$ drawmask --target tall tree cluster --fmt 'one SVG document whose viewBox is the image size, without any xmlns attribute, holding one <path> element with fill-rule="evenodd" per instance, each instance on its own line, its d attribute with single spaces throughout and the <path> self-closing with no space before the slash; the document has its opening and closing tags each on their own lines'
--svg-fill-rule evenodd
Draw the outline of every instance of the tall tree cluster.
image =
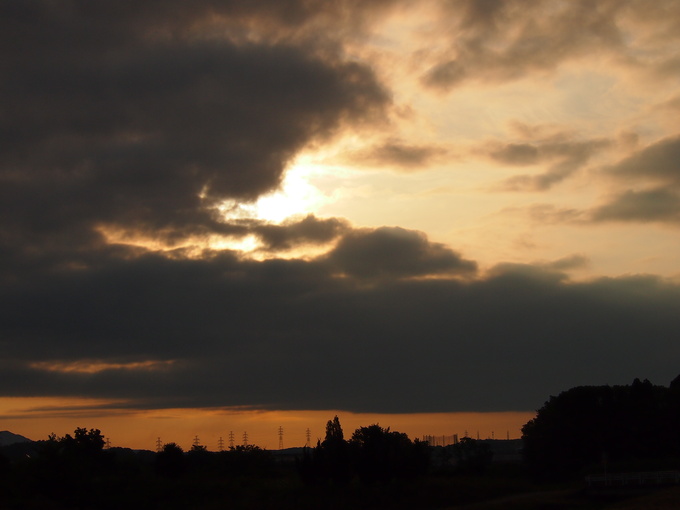
<svg viewBox="0 0 680 510">
<path fill-rule="evenodd" d="M 668 387 L 653 385 L 650 381 L 635 379 L 631 385 L 611 386 L 584 386 L 572 388 L 550 398 L 538 412 L 536 417 L 523 426 L 524 452 L 528 466 L 536 473 L 545 476 L 559 476 L 572 475 L 588 468 L 592 470 L 623 470 L 639 468 L 662 468 L 680 466 L 680 375 Z"/>
<path fill-rule="evenodd" d="M 377 424 L 358 428 L 353 434 L 349 441 L 346 441 L 337 415 L 333 420 L 329 420 L 326 427 L 326 435 L 323 442 L 319 441 L 312 451 L 306 451 L 299 463 L 299 470 L 303 480 L 309 483 L 321 483 L 329 481 L 340 484 L 346 483 L 356 476 L 364 484 L 381 483 L 388 483 L 392 481 L 412 479 L 425 472 L 429 463 L 429 454 L 427 442 L 411 441 L 406 434 L 382 428 Z"/>
</svg>

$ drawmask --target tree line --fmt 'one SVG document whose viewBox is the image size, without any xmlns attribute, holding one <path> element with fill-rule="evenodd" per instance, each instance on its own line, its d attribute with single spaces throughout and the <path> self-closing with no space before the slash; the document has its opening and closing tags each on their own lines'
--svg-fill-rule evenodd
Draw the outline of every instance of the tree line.
<svg viewBox="0 0 680 510">
<path fill-rule="evenodd" d="M 329 482 L 337 484 L 348 484 L 354 477 L 364 484 L 383 483 L 413 479 L 427 472 L 430 458 L 428 443 L 417 440 L 411 441 L 406 434 L 383 428 L 376 424 L 356 429 L 349 440 L 345 440 L 339 419 L 336 415 L 333 420 L 328 421 L 324 440 L 318 442 L 314 449 L 305 449 L 302 458 L 297 461 L 298 470 L 304 482 L 312 485 Z"/>
<path fill-rule="evenodd" d="M 52 434 L 45 440 L 5 447 L 0 450 L 0 508 L 26 507 L 26 501 L 33 501 L 36 506 L 57 503 L 60 508 L 119 508 L 131 501 L 165 508 L 186 507 L 186 503 L 245 500 L 244 507 L 252 507 L 251 498 L 266 498 L 268 494 L 283 490 L 276 484 L 301 485 L 296 497 L 309 498 L 322 497 L 327 491 L 351 483 L 363 486 L 411 481 L 426 472 L 429 462 L 428 443 L 409 440 L 408 435 L 375 425 L 358 428 L 349 440 L 345 439 L 337 416 L 328 422 L 325 439 L 314 448 L 307 448 L 292 462 L 277 458 L 274 453 L 254 445 L 235 446 L 221 452 L 209 452 L 204 446 L 196 445 L 186 452 L 176 443 L 165 444 L 159 452 L 136 451 L 125 448 L 105 448 L 105 438 L 99 429 L 78 428 L 72 433 L 62 437 Z M 249 492 L 248 486 L 262 487 L 256 496 Z"/>
<path fill-rule="evenodd" d="M 522 427 L 525 463 L 534 475 L 544 478 L 556 478 L 580 475 L 586 472 L 674 469 L 680 468 L 680 375 L 667 387 L 654 385 L 648 380 L 635 379 L 631 385 L 603 386 L 579 386 L 550 397 L 534 418 Z"/>
</svg>

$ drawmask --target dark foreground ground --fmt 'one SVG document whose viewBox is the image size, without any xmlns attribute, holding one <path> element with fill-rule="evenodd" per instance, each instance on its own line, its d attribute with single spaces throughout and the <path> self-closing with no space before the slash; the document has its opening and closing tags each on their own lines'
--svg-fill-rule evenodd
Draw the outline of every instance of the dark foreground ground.
<svg viewBox="0 0 680 510">
<path fill-rule="evenodd" d="M 663 488 L 643 493 L 632 493 L 603 496 L 588 494 L 579 481 L 556 485 L 535 484 L 517 466 L 495 469 L 482 475 L 464 475 L 452 473 L 432 473 L 407 483 L 394 482 L 367 486 L 354 481 L 342 486 L 327 484 L 311 487 L 302 483 L 293 469 L 281 469 L 262 476 L 222 476 L 189 474 L 175 479 L 161 478 L 151 471 L 132 469 L 129 473 L 118 472 L 109 476 L 64 480 L 55 472 L 52 480 L 25 477 L 17 473 L 0 481 L 0 509 L 128 509 L 133 508 L 156 509 L 233 509 L 242 510 L 391 509 L 502 510 L 655 510 L 680 509 L 680 488 Z"/>
<path fill-rule="evenodd" d="M 355 474 L 343 483 L 327 478 L 305 478 L 302 460 L 298 455 L 277 455 L 255 448 L 216 453 L 201 451 L 185 454 L 180 451 L 173 458 L 146 451 L 136 451 L 120 448 L 93 451 L 64 448 L 62 442 L 49 441 L 2 448 L 0 460 L 0 509 L 43 510 L 91 509 L 110 510 L 143 508 L 147 510 L 200 510 L 223 509 L 246 510 L 359 510 L 364 509 L 417 510 L 655 510 L 680 509 L 680 487 L 662 488 L 604 494 L 587 492 L 583 475 L 574 476 L 569 482 L 551 483 L 539 482 L 528 473 L 521 462 L 490 463 L 479 469 L 465 469 L 437 460 L 439 451 L 433 451 L 433 463 L 419 474 L 397 480 L 370 482 Z"/>
</svg>

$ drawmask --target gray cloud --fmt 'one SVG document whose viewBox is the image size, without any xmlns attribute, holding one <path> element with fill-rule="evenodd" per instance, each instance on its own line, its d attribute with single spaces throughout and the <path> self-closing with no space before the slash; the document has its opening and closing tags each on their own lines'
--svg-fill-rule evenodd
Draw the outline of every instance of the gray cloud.
<svg viewBox="0 0 680 510">
<path fill-rule="evenodd" d="M 625 189 L 613 193 L 604 199 L 601 204 L 586 209 L 558 208 L 545 204 L 537 204 L 528 208 L 529 216 L 535 221 L 542 223 L 570 223 L 584 225 L 614 221 L 623 222 L 654 222 L 680 224 L 680 137 L 670 137 L 646 146 L 615 164 L 604 168 L 601 173 L 613 181 L 617 187 Z M 505 181 L 506 189 L 519 189 L 523 186 L 533 189 L 541 189 L 561 176 L 559 163 L 544 174 L 533 176 L 516 176 Z M 562 154 L 566 159 L 560 163 L 568 168 L 579 163 L 579 158 L 586 160 L 598 151 L 612 143 L 603 139 L 576 145 L 576 151 L 570 157 L 567 143 L 553 154 Z M 510 162 L 528 152 L 523 145 L 509 145 L 489 151 L 495 159 L 506 158 Z M 537 160 L 541 152 L 537 145 L 528 145 L 536 148 Z M 626 140 L 627 136 L 622 142 L 631 145 Z"/>
<path fill-rule="evenodd" d="M 382 227 L 375 230 L 355 230 L 345 235 L 327 257 L 328 262 L 342 273 L 361 278 L 391 278 L 439 275 L 473 275 L 476 271 L 477 267 L 475 262 L 463 259 L 461 256 L 442 244 L 429 242 L 423 233 L 417 232 L 396 227 Z"/>
<path fill-rule="evenodd" d="M 427 165 L 432 162 L 443 156 L 447 153 L 446 149 L 438 146 L 420 145 L 410 144 L 398 139 L 390 139 L 379 145 L 362 151 L 356 151 L 346 155 L 345 159 L 350 163 L 364 165 L 382 167 L 392 167 L 400 170 L 411 171 L 426 169 Z"/>
<path fill-rule="evenodd" d="M 575 284 L 564 273 L 585 262 L 578 257 L 530 265 L 501 264 L 481 275 L 475 262 L 418 232 L 395 227 L 355 229 L 342 219 L 309 217 L 278 226 L 252 220 L 223 223 L 212 206 L 224 198 L 248 201 L 277 186 L 288 161 L 308 144 L 333 136 L 340 129 L 381 120 L 391 97 L 368 66 L 344 59 L 337 36 L 357 33 L 394 2 L 202 1 L 187 3 L 174 0 L 75 2 L 0 2 L 0 352 L 0 394 L 4 396 L 85 396 L 121 399 L 131 408 L 242 406 L 270 409 L 337 409 L 392 412 L 536 409 L 547 395 L 577 384 L 624 383 L 638 376 L 665 382 L 677 375 L 680 286 L 654 277 L 603 279 Z M 600 3 L 587 18 L 584 3 L 564 4 L 565 12 L 541 24 L 544 3 L 530 4 L 531 22 L 518 30 L 518 39 L 505 46 L 518 2 L 451 2 L 463 8 L 465 23 L 456 60 L 464 79 L 498 80 L 552 67 L 554 54 L 579 55 L 588 40 L 603 38 L 612 47 L 621 42 L 605 15 L 616 3 Z M 256 235 L 270 252 L 306 244 L 333 245 L 329 252 L 312 260 L 250 260 L 231 250 L 195 252 L 181 247 L 185 238 L 218 235 Z M 522 140 L 523 145 L 501 147 L 495 156 L 509 164 L 568 164 L 580 152 L 577 143 L 552 150 L 546 140 Z M 439 155 L 435 149 L 395 140 L 373 152 L 374 161 L 416 167 Z M 671 159 L 676 142 L 670 140 L 641 154 L 640 160 L 656 162 L 653 178 L 675 187 Z M 121 238 L 140 236 L 179 247 L 165 252 L 112 243 L 105 235 L 119 230 Z M 612 171 L 614 179 L 632 178 L 641 166 L 631 159 Z M 580 214 L 547 207 L 534 212 L 557 219 Z M 457 80 L 455 64 L 448 75 L 430 84 L 448 89 Z"/>
<path fill-rule="evenodd" d="M 680 187 L 680 135 L 662 140 L 644 148 L 632 156 L 625 159 L 607 170 L 608 174 L 614 177 L 637 179 L 646 181 L 653 180 L 676 187 Z"/>
<path fill-rule="evenodd" d="M 594 155 L 613 144 L 608 139 L 597 139 L 582 141 L 572 140 L 566 135 L 562 134 L 532 143 L 511 143 L 507 144 L 491 143 L 481 150 L 487 152 L 489 157 L 500 163 L 511 166 L 521 166 L 551 163 L 546 171 L 536 175 L 516 175 L 505 180 L 501 186 L 504 190 L 521 191 L 545 191 L 566 179 L 585 166 Z"/>
<path fill-rule="evenodd" d="M 334 240 L 350 228 L 347 222 L 337 218 L 318 219 L 311 214 L 298 221 L 288 221 L 281 225 L 267 224 L 260 224 L 252 227 L 251 231 L 257 234 L 263 242 L 267 250 L 287 250 L 299 245 L 310 244 L 323 244 Z"/>
<path fill-rule="evenodd" d="M 307 15 L 292 8 L 276 26 L 290 35 L 283 42 L 232 37 L 198 37 L 191 29 L 234 10 L 236 23 L 265 11 L 270 2 L 254 2 L 250 10 L 233 3 L 196 2 L 190 9 L 178 2 L 102 2 L 90 5 L 70 1 L 57 10 L 50 2 L 36 1 L 21 3 L 6 2 L 1 5 L 0 33 L 4 80 L 1 85 L 0 156 L 0 218 L 5 249 L 36 253 L 75 245 L 102 247 L 100 228 L 131 230 L 171 240 L 184 236 L 239 232 L 240 228 L 223 225 L 211 207 L 224 198 L 250 200 L 278 186 L 288 160 L 308 143 L 328 137 L 344 125 L 378 119 L 389 102 L 388 95 L 368 67 L 295 41 L 293 26 Z M 263 23 L 263 37 L 275 31 L 277 7 Z"/>
<path fill-rule="evenodd" d="M 243 261 L 225 252 L 209 260 L 172 260 L 155 255 L 111 262 L 105 267 L 43 278 L 38 286 L 24 281 L 0 290 L 3 359 L 0 380 L 3 395 L 63 395 L 124 399 L 132 407 L 249 406 L 272 409 L 341 409 L 377 412 L 531 410 L 540 405 L 548 394 L 578 384 L 623 383 L 640 374 L 664 383 L 677 375 L 677 308 L 680 286 L 654 277 L 613 278 L 581 283 L 570 282 L 561 271 L 530 265 L 498 265 L 488 276 L 471 279 L 372 280 L 369 276 L 335 277 L 326 261 Z M 34 362 L 96 360 L 119 363 L 152 360 L 177 360 L 157 370 L 112 368 L 95 373 L 49 371 Z M 367 277 L 373 284 L 356 286 Z"/>
<path fill-rule="evenodd" d="M 564 63 L 596 55 L 606 57 L 620 65 L 646 69 L 657 76 L 675 78 L 680 70 L 678 58 L 648 58 L 642 49 L 655 48 L 660 42 L 678 40 L 680 8 L 675 0 L 661 0 L 651 5 L 643 0 L 605 0 L 594 3 L 587 0 L 564 2 L 545 0 L 526 2 L 519 0 L 453 0 L 442 3 L 444 9 L 441 29 L 450 35 L 449 48 L 433 55 L 435 63 L 422 74 L 421 82 L 433 90 L 446 92 L 466 82 L 499 83 L 553 72 Z M 655 33 L 653 37 L 637 37 L 647 31 Z"/>
<path fill-rule="evenodd" d="M 569 256 L 558 259 L 547 264 L 546 265 L 547 268 L 559 271 L 564 270 L 576 269 L 585 267 L 589 264 L 589 260 L 586 256 L 578 254 L 574 254 Z"/>
<path fill-rule="evenodd" d="M 664 188 L 658 188 L 641 191 L 630 190 L 616 196 L 607 203 L 592 210 L 591 215 L 592 220 L 597 222 L 606 221 L 669 222 L 680 223 L 680 193 Z"/>
<path fill-rule="evenodd" d="M 604 203 L 589 211 L 591 219 L 596 222 L 613 221 L 656 222 L 680 223 L 680 136 L 661 140 L 640 150 L 631 156 L 604 170 L 606 175 L 625 184 L 639 184 L 634 188 L 618 193 Z"/>
<path fill-rule="evenodd" d="M 550 72 L 566 61 L 592 54 L 594 48 L 601 52 L 614 52 L 625 48 L 625 38 L 618 24 L 621 17 L 628 14 L 627 7 L 634 2 L 601 2 L 575 1 L 566 3 L 547 1 L 532 2 L 491 0 L 482 1 L 468 0 L 445 2 L 447 11 L 443 16 L 451 34 L 451 46 L 423 76 L 422 81 L 425 85 L 437 90 L 446 91 L 466 81 L 498 82 L 515 80 L 536 72 Z"/>
<path fill-rule="evenodd" d="M 539 150 L 535 145 L 526 143 L 517 144 L 515 143 L 511 143 L 493 150 L 489 155 L 494 159 L 505 164 L 519 166 L 535 164 L 540 161 L 540 155 Z"/>
</svg>

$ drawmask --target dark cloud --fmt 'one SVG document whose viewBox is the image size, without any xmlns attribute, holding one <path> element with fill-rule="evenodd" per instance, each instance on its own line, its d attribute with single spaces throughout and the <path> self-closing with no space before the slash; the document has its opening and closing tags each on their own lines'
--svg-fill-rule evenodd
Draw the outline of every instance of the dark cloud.
<svg viewBox="0 0 680 510">
<path fill-rule="evenodd" d="M 603 53 L 625 50 L 626 39 L 619 25 L 622 18 L 629 15 L 630 2 L 608 1 L 594 3 L 583 0 L 568 2 L 538 1 L 529 3 L 519 0 L 456 0 L 443 3 L 446 11 L 442 16 L 451 35 L 451 47 L 437 57 L 438 62 L 423 75 L 422 82 L 434 90 L 447 91 L 466 81 L 488 82 L 492 83 L 515 80 L 534 73 L 551 72 L 565 61 L 592 55 L 594 48 Z"/>
<path fill-rule="evenodd" d="M 463 259 L 460 255 L 442 244 L 429 242 L 423 233 L 396 227 L 382 227 L 375 230 L 355 230 L 345 235 L 327 257 L 328 262 L 341 273 L 365 279 L 456 275 L 473 275 L 477 267 L 473 261 Z"/>
<path fill-rule="evenodd" d="M 525 143 L 519 144 L 511 143 L 493 150 L 490 154 L 491 157 L 496 160 L 505 164 L 519 166 L 536 164 L 539 160 L 539 149 L 534 145 Z"/>
<path fill-rule="evenodd" d="M 51 2 L 33 1 L 22 3 L 2 2 L 0 18 L 2 80 L 0 84 L 0 212 L 2 243 L 45 252 L 55 243 L 94 246 L 101 244 L 100 229 L 131 230 L 171 240 L 185 236 L 236 232 L 240 229 L 223 225 L 211 207 L 224 198 L 250 200 L 278 186 L 288 160 L 308 143 L 331 136 L 340 126 L 378 118 L 390 99 L 369 68 L 327 52 L 321 55 L 310 45 L 297 44 L 292 36 L 283 41 L 223 36 L 199 37 L 195 31 L 212 19 L 232 15 L 237 22 L 265 11 L 270 2 L 254 2 L 248 10 L 239 3 L 197 2 L 190 7 L 178 2 L 102 2 L 94 4 L 69 1 L 57 8 Z M 281 30 L 307 17 L 291 8 L 279 23 Z M 270 13 L 263 34 L 268 35 L 280 6 Z"/>
<path fill-rule="evenodd" d="M 489 157 L 500 163 L 511 166 L 522 166 L 549 163 L 548 171 L 535 175 L 516 175 L 505 180 L 502 185 L 502 189 L 517 191 L 545 191 L 566 179 L 585 166 L 594 155 L 613 144 L 608 139 L 597 139 L 582 141 L 568 139 L 567 135 L 555 135 L 545 140 L 540 140 L 534 143 L 511 143 L 507 144 L 491 143 L 481 150 L 488 153 Z"/>
<path fill-rule="evenodd" d="M 623 185 L 623 190 L 611 194 L 600 204 L 587 209 L 559 208 L 544 204 L 534 205 L 528 208 L 530 219 L 542 223 L 570 223 L 584 225 L 605 222 L 652 222 L 680 224 L 680 137 L 670 137 L 644 147 L 616 164 L 604 168 L 601 174 L 612 180 L 619 189 Z M 554 151 L 550 156 L 566 158 L 546 173 L 534 176 L 515 176 L 505 181 L 505 189 L 542 189 L 565 176 L 558 170 L 565 169 L 568 176 L 572 165 L 578 166 L 600 150 L 613 144 L 606 140 L 596 140 L 580 144 L 562 143 L 545 145 Z M 488 151 L 495 159 L 505 157 L 511 161 L 517 150 L 513 144 Z M 625 133 L 621 138 L 624 146 L 636 146 L 636 137 Z M 532 146 L 537 148 L 537 154 L 542 154 L 538 145 Z"/>
<path fill-rule="evenodd" d="M 647 182 L 651 180 L 667 184 L 680 189 L 680 136 L 663 139 L 642 149 L 632 156 L 627 158 L 607 170 L 608 174 L 618 178 L 640 179 Z"/>
<path fill-rule="evenodd" d="M 680 193 L 664 188 L 659 188 L 640 191 L 629 190 L 616 196 L 606 204 L 598 207 L 591 211 L 592 220 L 597 222 L 606 221 L 666 222 L 676 223 L 680 224 Z"/>
<path fill-rule="evenodd" d="M 615 195 L 603 204 L 592 209 L 589 213 L 592 221 L 599 222 L 608 221 L 680 223 L 680 137 L 671 137 L 659 141 L 640 150 L 631 156 L 606 169 L 605 174 L 619 183 L 638 185 L 633 189 L 628 189 Z"/>
<path fill-rule="evenodd" d="M 516 212 L 526 213 L 531 220 L 538 223 L 545 224 L 574 223 L 579 223 L 583 221 L 584 211 L 573 208 L 561 208 L 551 204 L 534 204 L 524 208 L 508 208 L 501 212 L 506 213 L 518 213 Z"/>
<path fill-rule="evenodd" d="M 605 279 L 575 284 L 564 273 L 585 263 L 579 256 L 533 265 L 501 264 L 481 275 L 475 262 L 418 232 L 399 228 L 355 229 L 342 219 L 308 217 L 277 226 L 250 219 L 225 223 L 214 207 L 225 198 L 241 204 L 277 187 L 290 159 L 311 143 L 326 140 L 340 130 L 381 120 L 391 99 L 369 66 L 345 59 L 339 38 L 360 32 L 395 2 L 259 0 L 181 2 L 177 0 L 66 2 L 0 0 L 0 293 L 0 395 L 5 396 L 85 396 L 116 399 L 133 408 L 241 406 L 270 409 L 338 409 L 392 412 L 536 409 L 549 394 L 577 384 L 626 383 L 636 376 L 668 381 L 677 375 L 679 285 L 653 277 Z M 553 68 L 561 59 L 578 57 L 590 41 L 620 44 L 619 34 L 607 14 L 617 9 L 616 2 L 559 4 L 556 12 L 545 12 L 547 3 L 529 3 L 527 25 L 517 24 L 518 2 L 451 2 L 463 17 L 456 54 L 440 60 L 447 71 L 429 84 L 446 89 L 459 79 L 499 80 Z M 500 147 L 493 156 L 510 164 L 551 164 L 561 179 L 582 164 L 599 148 L 576 141 L 521 140 L 516 146 Z M 235 251 L 187 248 L 187 239 L 256 235 L 269 253 L 308 244 L 332 246 L 327 253 L 311 260 L 252 260 Z M 436 148 L 391 140 L 370 154 L 373 162 L 415 168 L 441 155 Z M 639 153 L 640 160 L 655 162 L 654 177 L 675 193 L 671 159 L 676 142 L 670 140 Z M 641 166 L 632 158 L 611 171 L 615 179 L 632 178 Z M 535 212 L 554 218 L 580 214 L 547 207 Z"/>
<path fill-rule="evenodd" d="M 0 371 L 0 387 L 4 396 L 49 395 L 123 399 L 129 407 L 249 406 L 272 409 L 341 409 L 376 412 L 533 410 L 550 394 L 578 384 L 624 383 L 639 375 L 663 382 L 677 375 L 678 343 L 677 305 L 680 300 L 680 286 L 654 277 L 613 278 L 581 283 L 570 282 L 560 270 L 530 265 L 500 265 L 482 279 L 386 279 L 359 286 L 364 276 L 335 277 L 326 260 L 304 262 L 292 260 L 245 261 L 223 252 L 207 260 L 181 260 L 151 255 L 112 263 L 105 267 L 42 279 L 39 286 L 25 281 L 0 289 L 3 361 Z M 48 370 L 49 361 L 59 361 L 61 367 L 84 360 L 113 363 L 112 367 L 95 372 Z M 151 368 L 138 364 L 153 359 Z M 394 232 L 377 232 L 377 238 Z"/>
<path fill-rule="evenodd" d="M 446 149 L 438 146 L 409 144 L 399 139 L 390 139 L 383 143 L 374 147 L 360 151 L 356 151 L 347 155 L 345 159 L 351 163 L 355 164 L 382 167 L 390 167 L 408 171 L 414 171 L 426 169 L 428 164 L 442 157 L 447 153 Z"/>
<path fill-rule="evenodd" d="M 582 268 L 588 266 L 589 260 L 586 256 L 578 254 L 574 254 L 569 256 L 558 259 L 547 264 L 546 265 L 547 268 L 559 271 L 566 270 L 577 269 Z"/>
<path fill-rule="evenodd" d="M 350 228 L 347 222 L 336 218 L 318 219 L 311 214 L 298 221 L 288 221 L 280 225 L 270 224 L 261 224 L 253 227 L 252 232 L 259 236 L 267 250 L 287 250 L 299 245 L 310 244 L 323 244 L 334 240 Z"/>
</svg>

